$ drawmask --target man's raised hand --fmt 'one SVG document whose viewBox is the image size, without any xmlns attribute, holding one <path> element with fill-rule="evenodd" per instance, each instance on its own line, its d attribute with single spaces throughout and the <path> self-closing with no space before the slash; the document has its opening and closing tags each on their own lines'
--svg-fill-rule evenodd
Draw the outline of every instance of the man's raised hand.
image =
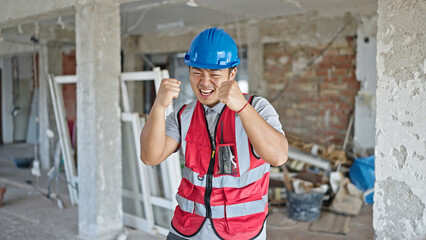
<svg viewBox="0 0 426 240">
<path fill-rule="evenodd" d="M 237 82 L 234 80 L 230 80 L 222 83 L 219 89 L 219 100 L 224 103 L 232 110 L 236 112 L 243 108 L 247 102 L 239 87 Z"/>
<path fill-rule="evenodd" d="M 154 104 L 155 104 L 164 109 L 166 109 L 171 103 L 173 99 L 173 98 L 177 98 L 180 92 L 180 87 L 181 83 L 179 80 L 171 78 L 163 78 L 161 82 L 157 96 Z"/>
</svg>

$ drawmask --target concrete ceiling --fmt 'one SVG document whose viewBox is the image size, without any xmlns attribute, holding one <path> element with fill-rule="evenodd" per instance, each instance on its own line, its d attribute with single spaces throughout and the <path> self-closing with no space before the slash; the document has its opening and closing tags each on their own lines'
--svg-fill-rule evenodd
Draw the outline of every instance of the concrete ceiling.
<svg viewBox="0 0 426 240">
<path fill-rule="evenodd" d="M 320 16 L 332 17 L 337 16 L 341 16 L 348 12 L 354 15 L 370 16 L 376 13 L 377 5 L 377 0 L 262 0 L 153 0 L 146 0 L 130 1 L 126 0 L 120 7 L 121 15 L 121 30 L 123 34 L 136 35 L 140 35 L 157 32 L 165 32 L 188 31 L 206 26 L 218 25 L 255 20 L 280 17 L 306 13 L 311 12 L 315 12 Z M 72 32 L 75 27 L 75 18 L 73 14 L 65 16 L 47 19 L 39 19 L 38 22 L 42 29 L 51 29 L 44 32 L 53 32 L 60 26 Z M 15 39 L 21 35 L 34 35 L 35 27 L 34 23 L 21 25 L 23 32 L 15 26 L 7 29 L 3 29 L 3 35 L 9 34 L 11 38 Z M 55 35 L 52 35 L 53 38 L 59 38 Z M 60 16 L 60 12 L 56 15 Z"/>
<path fill-rule="evenodd" d="M 315 11 L 320 15 L 331 16 L 342 15 L 348 11 L 355 15 L 365 13 L 366 11 L 375 12 L 377 8 L 377 1 L 375 0 L 309 0 L 205 0 L 172 0 L 160 2 L 153 0 L 143 0 L 140 1 L 122 4 L 121 8 L 122 16 L 122 32 L 136 35 L 161 31 L 166 31 L 184 29 L 197 27 L 205 25 L 219 25 L 252 19 L 262 19 L 279 17 L 292 15 Z"/>
<path fill-rule="evenodd" d="M 124 4 L 121 6 L 122 12 L 122 31 L 134 34 L 141 34 L 159 31 L 178 30 L 178 28 L 190 28 L 202 25 L 221 25 L 237 21 L 244 21 L 250 18 L 270 18 L 292 14 L 303 13 L 301 9 L 291 4 L 276 0 L 218 0 L 214 1 L 204 0 L 194 0 L 197 6 L 193 7 L 189 6 L 186 1 L 177 1 L 160 6 L 147 7 L 143 9 L 139 10 L 148 1 L 143 1 Z"/>
</svg>

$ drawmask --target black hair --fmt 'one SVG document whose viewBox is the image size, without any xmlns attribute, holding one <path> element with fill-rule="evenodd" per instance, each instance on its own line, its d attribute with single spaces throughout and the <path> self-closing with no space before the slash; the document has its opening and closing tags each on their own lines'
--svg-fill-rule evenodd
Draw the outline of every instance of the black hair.
<svg viewBox="0 0 426 240">
<path fill-rule="evenodd" d="M 231 74 L 232 70 L 236 68 L 236 66 L 235 66 L 228 68 L 229 72 L 229 76 Z M 187 66 L 190 68 L 188 68 L 190 72 L 190 70 L 191 66 Z"/>
</svg>

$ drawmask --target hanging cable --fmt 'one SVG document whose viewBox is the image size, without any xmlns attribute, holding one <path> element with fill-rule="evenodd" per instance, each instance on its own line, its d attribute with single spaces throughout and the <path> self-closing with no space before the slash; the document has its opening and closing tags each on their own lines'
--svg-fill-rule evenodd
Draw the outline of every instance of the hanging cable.
<svg viewBox="0 0 426 240">
<path fill-rule="evenodd" d="M 236 30 L 237 40 L 237 44 L 240 48 L 242 46 L 241 37 L 241 31 L 239 21 L 239 16 L 237 15 L 235 15 L 235 20 Z M 239 58 L 242 59 L 241 53 L 243 52 L 241 51 L 239 51 L 239 56 L 240 54 Z"/>
<path fill-rule="evenodd" d="M 128 33 L 132 31 L 137 28 L 142 21 L 145 15 L 148 11 L 151 8 L 145 8 L 147 9 L 143 9 L 143 11 L 140 16 L 139 18 L 133 26 L 129 27 L 126 31 L 126 33 Z"/>
</svg>

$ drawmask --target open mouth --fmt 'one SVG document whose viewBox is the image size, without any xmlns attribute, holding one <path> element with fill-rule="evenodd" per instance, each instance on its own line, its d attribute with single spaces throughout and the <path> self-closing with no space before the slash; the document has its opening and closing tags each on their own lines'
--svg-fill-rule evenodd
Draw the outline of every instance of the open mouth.
<svg viewBox="0 0 426 240">
<path fill-rule="evenodd" d="M 206 90 L 200 89 L 200 92 L 202 96 L 208 96 L 212 94 L 214 90 L 210 89 L 211 90 Z"/>
</svg>

